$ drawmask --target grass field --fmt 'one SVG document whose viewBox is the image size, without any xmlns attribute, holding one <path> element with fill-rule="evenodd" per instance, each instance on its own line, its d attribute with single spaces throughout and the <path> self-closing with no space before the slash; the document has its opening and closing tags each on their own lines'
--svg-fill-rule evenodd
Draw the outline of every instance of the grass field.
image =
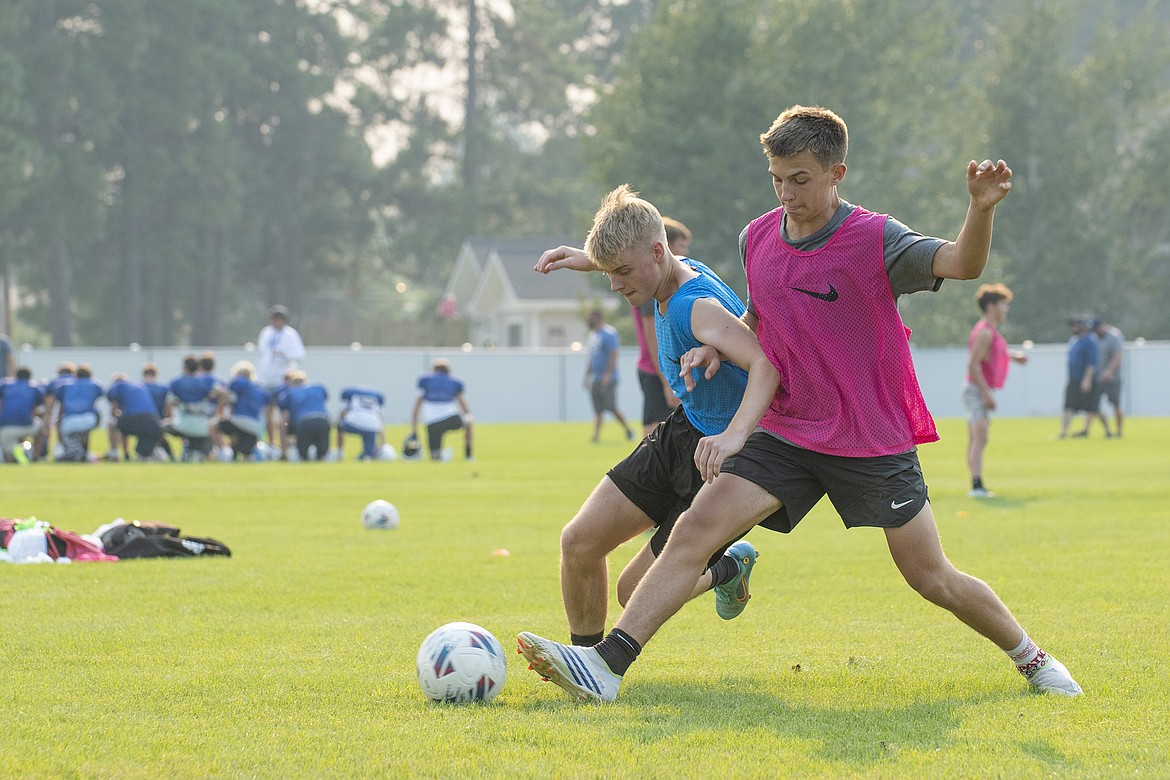
<svg viewBox="0 0 1170 780">
<path fill-rule="evenodd" d="M 587 424 L 480 426 L 478 463 L 36 465 L 0 468 L 0 515 L 39 518 L 85 533 L 116 517 L 169 521 L 192 535 L 220 538 L 233 549 L 233 558 L 0 567 L 3 596 L 0 775 L 4 777 L 999 777 L 1170 777 L 1170 420 L 1135 419 L 1123 440 L 1054 440 L 1055 420 L 996 420 L 986 481 L 1002 497 L 980 502 L 966 498 L 963 422 L 941 421 L 943 440 L 920 451 L 945 549 L 958 567 L 988 581 L 1039 643 L 1067 664 L 1087 693 L 1076 699 L 1032 695 L 1003 653 L 904 586 L 876 529 L 846 530 L 824 502 L 791 536 L 756 530 L 750 537 L 761 551 L 750 608 L 735 622 L 717 619 L 710 595 L 692 602 L 663 629 L 628 674 L 617 704 L 581 706 L 535 676 L 512 651 L 519 630 L 565 637 L 557 571 L 558 531 L 607 468 L 629 449 L 613 427 L 600 445 L 589 445 Z M 491 706 L 429 704 L 416 687 L 414 660 L 419 643 L 434 627 L 453 620 L 471 620 L 493 631 L 509 652 L 508 683 Z M 364 531 L 360 509 L 374 497 L 395 502 L 403 518 L 398 531 Z M 613 576 L 636 549 L 631 543 L 613 555 Z"/>
</svg>

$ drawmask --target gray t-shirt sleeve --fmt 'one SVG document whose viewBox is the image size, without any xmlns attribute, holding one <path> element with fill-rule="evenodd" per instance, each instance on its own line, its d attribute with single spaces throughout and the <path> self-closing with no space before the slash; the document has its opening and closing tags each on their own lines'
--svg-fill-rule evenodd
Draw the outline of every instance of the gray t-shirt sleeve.
<svg viewBox="0 0 1170 780">
<path fill-rule="evenodd" d="M 943 239 L 925 236 L 912 230 L 893 217 L 887 217 L 884 227 L 883 239 L 886 270 L 895 296 L 922 291 L 938 291 L 941 287 L 943 279 L 935 277 L 931 271 L 934 256 L 938 249 L 947 242 Z M 813 251 L 824 246 L 855 207 L 843 201 L 837 212 L 824 230 L 802 242 L 796 248 L 802 251 Z M 741 260 L 746 266 L 746 245 L 748 230 L 746 225 L 739 236 L 739 247 Z M 755 317 L 754 305 L 749 295 L 747 306 L 749 312 Z"/>
<path fill-rule="evenodd" d="M 934 256 L 938 249 L 947 242 L 943 239 L 925 236 L 911 230 L 893 217 L 887 217 L 883 237 L 886 270 L 895 296 L 922 291 L 939 291 L 944 279 L 935 277 L 931 271 Z"/>
</svg>

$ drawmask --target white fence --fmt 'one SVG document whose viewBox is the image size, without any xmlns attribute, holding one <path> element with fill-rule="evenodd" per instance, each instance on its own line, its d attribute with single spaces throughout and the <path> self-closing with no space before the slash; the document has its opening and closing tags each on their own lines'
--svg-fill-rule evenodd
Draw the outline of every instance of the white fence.
<svg viewBox="0 0 1170 780">
<path fill-rule="evenodd" d="M 586 355 L 578 350 L 544 350 L 478 349 L 470 351 L 403 348 L 309 348 L 304 367 L 311 379 L 328 386 L 334 406 L 341 387 L 360 383 L 378 388 L 388 396 L 385 416 L 388 424 L 408 423 L 418 376 L 427 370 L 436 356 L 450 359 L 453 373 L 465 380 L 468 402 L 478 422 L 520 422 L 585 421 L 593 417 L 588 395 L 582 384 Z M 1066 378 L 1067 345 L 1051 344 L 1029 348 L 1030 362 L 1026 366 L 1013 365 L 1006 388 L 998 395 L 999 417 L 1040 417 L 1060 415 Z M 182 356 L 205 348 L 143 348 L 135 350 L 123 348 L 23 349 L 17 353 L 17 364 L 28 366 L 38 380 L 53 376 L 60 361 L 90 364 L 96 379 L 106 383 L 113 372 L 124 372 L 136 379 L 145 360 L 157 363 L 162 381 L 181 373 Z M 1170 416 L 1170 342 L 1128 343 L 1123 366 L 1123 406 L 1134 416 Z M 964 416 L 959 394 L 966 370 L 967 352 L 963 348 L 915 349 L 914 357 L 922 389 L 932 413 L 939 418 Z M 636 349 L 625 348 L 620 359 L 619 407 L 634 424 L 640 419 L 642 400 L 636 376 Z M 243 359 L 255 360 L 255 353 L 238 347 L 216 347 L 217 374 L 226 377 L 233 362 Z"/>
</svg>

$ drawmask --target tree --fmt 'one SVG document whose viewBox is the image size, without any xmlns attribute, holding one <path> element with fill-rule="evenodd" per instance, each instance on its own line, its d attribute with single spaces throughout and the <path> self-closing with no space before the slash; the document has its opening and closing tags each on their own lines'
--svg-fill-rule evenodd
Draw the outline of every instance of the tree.
<svg viewBox="0 0 1170 780">
<path fill-rule="evenodd" d="M 928 2 L 895 3 L 883 0 L 775 4 L 748 0 L 720 3 L 682 0 L 662 6 L 653 22 L 636 39 L 613 87 L 591 114 L 598 130 L 588 145 L 595 168 L 609 185 L 629 181 L 665 212 L 687 223 L 697 235 L 691 249 L 742 291 L 744 279 L 737 248 L 738 234 L 750 219 L 777 206 L 758 138 L 780 111 L 795 103 L 824 105 L 842 114 L 851 127 L 850 169 L 841 196 L 874 208 L 896 210 L 904 220 L 939 217 L 928 190 L 935 179 L 958 176 L 935 96 L 954 78 L 958 55 L 957 36 L 941 35 L 949 23 L 945 11 Z M 883 78 L 875 63 L 889 69 Z"/>
</svg>

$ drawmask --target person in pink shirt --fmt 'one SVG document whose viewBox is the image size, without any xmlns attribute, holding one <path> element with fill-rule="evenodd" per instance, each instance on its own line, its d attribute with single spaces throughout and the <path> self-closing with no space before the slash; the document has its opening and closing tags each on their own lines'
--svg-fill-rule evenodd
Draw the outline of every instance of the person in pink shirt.
<svg viewBox="0 0 1170 780">
<path fill-rule="evenodd" d="M 1011 290 L 1003 284 L 984 284 L 977 290 L 976 299 L 982 315 L 971 331 L 968 342 L 969 352 L 968 371 L 962 394 L 963 403 L 968 412 L 968 436 L 967 461 L 972 483 L 969 495 L 975 498 L 987 498 L 993 495 L 985 486 L 982 479 L 984 452 L 988 443 L 991 413 L 996 409 L 995 391 L 1004 387 L 1011 361 L 1026 365 L 1028 359 L 1024 351 L 1010 352 L 1007 343 L 998 329 L 1007 318 L 1013 296 Z"/>
<path fill-rule="evenodd" d="M 977 279 L 987 263 L 995 206 L 1010 192 L 1012 172 L 1004 161 L 969 162 L 965 169 L 969 203 L 964 223 L 955 241 L 924 237 L 891 218 L 843 201 L 837 191 L 845 176 L 848 133 L 845 122 L 827 108 L 795 106 L 780 114 L 761 140 L 780 207 L 752 221 L 740 236 L 750 301 L 744 318 L 780 375 L 780 387 L 756 429 L 739 452 L 703 475 L 707 482 L 678 521 L 663 550 L 636 587 L 614 628 L 593 647 L 569 647 L 523 632 L 520 645 L 533 667 L 579 698 L 614 701 L 623 676 L 658 629 L 689 600 L 697 572 L 723 540 L 742 534 L 776 512 L 787 514 L 789 532 L 826 494 L 847 527 L 879 527 L 899 572 L 914 590 L 1002 648 L 1033 689 L 1075 697 L 1083 691 L 1062 664 L 1035 645 L 989 585 L 956 569 L 943 553 L 915 446 L 939 438 L 917 382 L 905 328 L 895 303 L 899 294 L 938 289 L 945 279 Z M 683 356 L 679 364 L 688 380 L 694 367 L 715 368 L 719 356 L 707 346 Z"/>
</svg>

